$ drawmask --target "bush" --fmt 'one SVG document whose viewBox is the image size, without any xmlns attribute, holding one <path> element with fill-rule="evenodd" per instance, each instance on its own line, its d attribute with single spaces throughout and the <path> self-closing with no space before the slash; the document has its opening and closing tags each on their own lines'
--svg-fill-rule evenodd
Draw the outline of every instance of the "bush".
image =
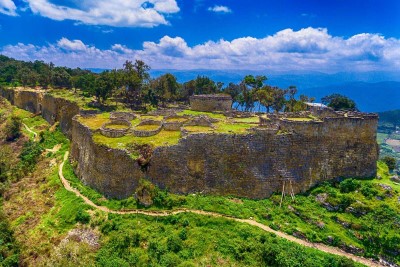
<svg viewBox="0 0 400 267">
<path fill-rule="evenodd" d="M 20 118 L 16 116 L 12 116 L 10 120 L 7 123 L 5 127 L 5 133 L 7 142 L 8 141 L 13 141 L 18 138 L 21 134 L 21 130 L 22 123 Z"/>
<path fill-rule="evenodd" d="M 347 179 L 341 182 L 339 187 L 341 192 L 343 193 L 347 193 L 352 192 L 359 188 L 361 184 L 360 181 L 358 181 L 354 179 Z"/>
<path fill-rule="evenodd" d="M 10 169 L 11 165 L 10 159 L 12 155 L 11 149 L 9 147 L 5 146 L 0 146 L 0 183 L 3 183 L 7 181 L 8 177 L 8 173 Z"/>
<path fill-rule="evenodd" d="M 363 184 L 361 187 L 360 192 L 367 198 L 371 198 L 377 195 L 378 193 L 378 191 L 372 186 L 374 185 L 368 184 Z"/>
<path fill-rule="evenodd" d="M 396 169 L 397 163 L 395 158 L 390 156 L 386 156 L 382 158 L 382 160 L 388 167 L 390 171 L 394 171 L 392 170 Z"/>
<path fill-rule="evenodd" d="M 24 144 L 23 150 L 19 156 L 20 159 L 19 166 L 24 174 L 28 173 L 33 171 L 40 156 L 43 150 L 43 149 L 39 143 L 34 142 L 30 140 Z"/>
<path fill-rule="evenodd" d="M 175 236 L 169 236 L 167 240 L 167 246 L 168 250 L 176 253 L 180 251 L 182 249 L 183 243 L 181 239 L 179 237 Z"/>
<path fill-rule="evenodd" d="M 83 224 L 86 224 L 90 222 L 90 218 L 91 218 L 89 214 L 84 210 L 80 209 L 77 213 L 75 219 L 76 222 L 79 222 Z"/>
</svg>

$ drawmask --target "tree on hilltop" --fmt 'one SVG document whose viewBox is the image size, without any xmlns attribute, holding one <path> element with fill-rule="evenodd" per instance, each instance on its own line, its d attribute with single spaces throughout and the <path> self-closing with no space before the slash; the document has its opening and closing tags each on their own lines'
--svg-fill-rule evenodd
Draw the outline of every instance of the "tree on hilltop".
<svg viewBox="0 0 400 267">
<path fill-rule="evenodd" d="M 343 95 L 339 94 L 332 94 L 327 96 L 326 96 L 321 99 L 323 104 L 327 105 L 327 106 L 332 108 L 335 110 L 344 110 L 353 111 L 357 110 L 356 103 L 351 99 Z"/>
</svg>

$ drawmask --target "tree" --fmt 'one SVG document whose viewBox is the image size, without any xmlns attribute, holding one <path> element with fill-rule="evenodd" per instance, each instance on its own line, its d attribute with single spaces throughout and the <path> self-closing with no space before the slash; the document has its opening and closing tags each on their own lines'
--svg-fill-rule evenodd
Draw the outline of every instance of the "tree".
<svg viewBox="0 0 400 267">
<path fill-rule="evenodd" d="M 327 105 L 335 110 L 346 110 L 353 111 L 357 110 L 356 104 L 354 101 L 347 97 L 343 95 L 337 94 L 332 94 L 322 98 L 322 103 Z"/>
<path fill-rule="evenodd" d="M 175 100 L 179 97 L 178 96 L 179 85 L 175 76 L 169 73 L 167 73 L 155 79 L 150 82 L 150 87 L 158 99 L 162 102 L 164 106 L 166 102 Z"/>
<path fill-rule="evenodd" d="M 123 74 L 124 72 L 123 81 L 126 88 L 126 98 L 131 108 L 141 108 L 143 103 L 143 95 L 145 86 L 149 83 L 150 76 L 148 72 L 150 69 L 150 67 L 140 60 L 136 60 L 134 64 L 130 61 L 127 60 L 124 64 Z"/>
<path fill-rule="evenodd" d="M 71 88 L 71 75 L 64 69 L 66 68 L 59 67 L 55 67 L 53 73 L 53 84 L 55 87 L 64 88 Z"/>
<path fill-rule="evenodd" d="M 396 169 L 397 163 L 395 158 L 390 156 L 386 156 L 382 158 L 382 160 L 388 167 L 390 171 L 394 171 L 392 170 Z"/>
<path fill-rule="evenodd" d="M 268 85 L 265 85 L 256 91 L 256 97 L 260 103 L 261 105 L 265 106 L 268 113 L 270 112 L 270 110 L 274 103 L 274 91 L 272 87 Z"/>
<path fill-rule="evenodd" d="M 276 113 L 277 112 L 281 111 L 284 108 L 286 101 L 285 97 L 287 93 L 287 90 L 283 90 L 277 87 L 273 87 L 273 102 L 272 107 Z"/>
<path fill-rule="evenodd" d="M 112 73 L 108 71 L 103 71 L 95 80 L 94 86 L 90 89 L 91 94 L 95 96 L 99 102 L 104 102 L 107 98 L 111 96 L 115 87 L 115 83 L 113 79 L 113 75 Z"/>
<path fill-rule="evenodd" d="M 218 88 L 215 82 L 209 78 L 205 76 L 197 76 L 197 78 L 195 80 L 195 89 L 194 94 L 198 95 L 201 94 L 212 94 L 218 92 Z"/>
<path fill-rule="evenodd" d="M 232 97 L 233 103 L 237 103 L 238 106 L 240 102 L 240 100 L 241 90 L 239 85 L 233 83 L 229 83 L 227 87 L 224 89 L 224 93 L 228 94 Z"/>
<path fill-rule="evenodd" d="M 22 123 L 20 118 L 16 116 L 12 116 L 10 120 L 7 123 L 5 127 L 5 133 L 7 142 L 8 141 L 12 141 L 18 138 L 21 134 L 20 128 L 21 128 Z"/>
</svg>

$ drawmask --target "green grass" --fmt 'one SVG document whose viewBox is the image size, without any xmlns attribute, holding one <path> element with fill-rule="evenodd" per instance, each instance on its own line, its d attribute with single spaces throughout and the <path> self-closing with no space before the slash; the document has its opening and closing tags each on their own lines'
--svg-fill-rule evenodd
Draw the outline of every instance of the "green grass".
<svg viewBox="0 0 400 267">
<path fill-rule="evenodd" d="M 168 122 L 185 122 L 189 119 L 185 118 L 169 118 L 165 120 Z"/>
<path fill-rule="evenodd" d="M 93 100 L 93 98 L 83 96 L 82 92 L 78 90 L 77 90 L 75 94 L 73 90 L 63 89 L 51 89 L 46 91 L 46 93 L 56 97 L 62 98 L 66 100 L 76 103 L 79 107 L 87 110 L 91 109 L 95 109 L 88 106 L 87 104 Z"/>
<path fill-rule="evenodd" d="M 163 116 L 159 116 L 147 115 L 141 115 L 140 118 L 140 120 L 154 120 L 161 121 L 163 120 Z"/>
<path fill-rule="evenodd" d="M 277 238 L 272 234 L 266 233 L 257 228 L 220 218 L 212 218 L 191 214 L 181 214 L 164 218 L 152 218 L 134 215 L 120 216 L 109 215 L 107 221 L 100 225 L 100 230 L 108 236 L 102 247 L 98 252 L 96 258 L 98 266 L 346 266 L 362 266 L 345 259 L 308 248 Z"/>
<path fill-rule="evenodd" d="M 254 125 L 249 123 L 231 123 L 223 122 L 219 122 L 214 124 L 216 127 L 216 131 L 217 133 L 221 133 L 232 134 L 232 133 L 239 134 L 243 134 L 247 133 L 247 130 L 254 127 Z"/>
<path fill-rule="evenodd" d="M 307 117 L 301 117 L 297 118 L 285 118 L 286 120 L 293 121 L 298 121 L 302 122 L 311 121 L 313 120 L 313 118 Z"/>
<path fill-rule="evenodd" d="M 137 125 L 139 126 L 135 126 L 135 130 L 150 131 L 156 130 L 161 127 L 159 126 L 161 125 Z"/>
<path fill-rule="evenodd" d="M 103 113 L 99 114 L 95 115 L 97 116 L 85 117 L 79 116 L 78 119 L 80 122 L 87 126 L 92 130 L 96 130 L 100 128 L 104 123 L 109 122 L 110 113 Z"/>
<path fill-rule="evenodd" d="M 255 227 L 221 218 L 213 218 L 192 214 L 182 214 L 160 218 L 156 218 L 138 215 L 115 215 L 93 210 L 74 194 L 65 190 L 60 183 L 55 165 L 46 177 L 28 189 L 36 197 L 41 197 L 43 192 L 54 192 L 46 203 L 52 203 L 49 209 L 39 216 L 29 212 L 17 219 L 13 224 L 20 228 L 32 220 L 38 220 L 38 224 L 19 233 L 24 258 L 35 259 L 34 263 L 40 265 L 42 259 L 51 258 L 53 266 L 57 266 L 59 260 L 65 263 L 65 258 L 73 265 L 98 266 L 209 266 L 343 266 L 360 266 L 342 258 L 298 245 L 276 237 Z M 261 221 L 269 207 L 275 207 L 274 198 L 260 201 L 242 199 L 238 201 L 232 198 L 195 195 L 183 197 L 161 192 L 159 196 L 164 198 L 169 203 L 176 198 L 173 208 L 180 206 L 214 210 L 244 218 L 252 216 Z M 56 257 L 58 253 L 55 248 L 71 229 L 82 227 L 82 219 L 86 216 L 90 217 L 83 227 L 99 233 L 100 237 L 100 249 L 90 249 L 81 254 L 80 249 L 83 244 L 73 241 L 74 248 L 71 252 L 65 251 L 65 257 Z M 74 174 L 71 164 L 65 163 L 64 175 L 72 184 L 96 203 L 116 209 L 134 208 L 137 204 L 133 197 L 123 200 L 107 200 L 94 190 L 83 185 Z M 46 132 L 42 146 L 50 147 L 57 142 L 63 143 L 63 150 L 69 149 L 66 139 L 58 130 L 54 132 Z M 60 162 L 63 154 L 57 153 L 49 155 Z M 152 207 L 149 209 L 160 209 L 160 207 Z M 282 215 L 285 219 L 286 210 Z M 30 202 L 33 206 L 36 202 Z"/>
<path fill-rule="evenodd" d="M 106 137 L 98 133 L 93 134 L 93 139 L 95 143 L 107 145 L 112 148 L 119 148 L 124 149 L 127 145 L 132 143 L 141 144 L 149 144 L 155 147 L 162 146 L 176 145 L 179 141 L 181 137 L 180 131 L 167 131 L 163 130 L 155 136 L 145 137 L 139 137 L 131 135 L 127 135 L 122 137 L 116 138 L 112 138 Z"/>
<path fill-rule="evenodd" d="M 260 120 L 258 116 L 254 117 L 244 118 L 236 118 L 235 117 L 234 122 L 243 123 L 255 123 L 253 124 L 259 123 L 259 119 Z"/>
<path fill-rule="evenodd" d="M 181 115 L 190 115 L 194 116 L 205 115 L 211 118 L 225 120 L 226 118 L 227 117 L 223 114 L 210 112 L 205 112 L 189 110 L 185 110 L 176 114 Z"/>
<path fill-rule="evenodd" d="M 199 132 L 203 133 L 205 132 L 209 132 L 213 131 L 213 128 L 206 126 L 184 126 L 184 129 L 190 132 Z"/>
<path fill-rule="evenodd" d="M 279 193 L 267 199 L 256 200 L 241 198 L 195 194 L 190 194 L 181 198 L 178 202 L 172 200 L 173 205 L 167 209 L 188 208 L 216 212 L 239 218 L 253 218 L 262 223 L 290 234 L 299 234 L 313 242 L 321 242 L 337 246 L 344 244 L 353 246 L 363 249 L 365 256 L 369 256 L 381 254 L 391 257 L 393 261 L 399 262 L 400 258 L 386 253 L 383 248 L 389 246 L 396 238 L 400 238 L 395 221 L 400 222 L 400 216 L 391 216 L 391 211 L 400 215 L 400 208 L 397 203 L 400 196 L 400 186 L 390 181 L 387 166 L 381 162 L 378 163 L 379 174 L 383 179 L 362 180 L 356 181 L 357 189 L 343 194 L 341 187 L 346 183 L 325 183 L 316 187 L 304 194 L 296 195 L 295 203 L 288 196 L 284 199 L 282 207 L 279 207 L 280 197 Z M 113 209 L 125 209 L 142 208 L 133 199 L 119 200 L 109 200 L 102 198 L 100 194 L 91 192 L 95 195 L 95 202 Z M 319 193 L 328 193 L 327 201 L 333 205 L 340 205 L 340 209 L 336 211 L 329 211 L 315 199 Z M 367 213 L 361 216 L 346 211 L 348 207 L 357 208 L 361 202 Z M 386 184 L 394 188 L 389 198 L 386 191 L 378 184 Z M 175 199 L 175 195 L 166 193 L 166 198 Z M 376 244 L 367 243 L 368 238 L 372 238 Z M 384 237 L 377 237 L 382 234 L 384 228 Z M 350 226 L 343 226 L 343 222 Z M 383 199 L 378 201 L 377 197 Z M 90 194 L 85 193 L 90 198 Z M 78 180 L 74 181 L 79 184 Z"/>
<path fill-rule="evenodd" d="M 116 124 L 108 124 L 106 128 L 118 130 L 126 129 L 130 127 L 126 125 Z"/>
</svg>

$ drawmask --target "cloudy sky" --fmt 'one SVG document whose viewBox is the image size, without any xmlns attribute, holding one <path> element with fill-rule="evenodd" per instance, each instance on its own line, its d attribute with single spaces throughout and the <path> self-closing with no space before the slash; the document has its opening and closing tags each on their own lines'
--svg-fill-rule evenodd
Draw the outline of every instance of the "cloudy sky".
<svg viewBox="0 0 400 267">
<path fill-rule="evenodd" d="M 0 0 L 0 54 L 23 60 L 41 60 L 71 67 L 96 68 L 120 68 L 125 60 L 142 59 L 154 69 L 234 69 L 288 71 L 294 70 L 327 72 L 350 71 L 393 71 L 400 69 L 400 1 L 393 0 L 215 0 L 65 0 Z"/>
</svg>

